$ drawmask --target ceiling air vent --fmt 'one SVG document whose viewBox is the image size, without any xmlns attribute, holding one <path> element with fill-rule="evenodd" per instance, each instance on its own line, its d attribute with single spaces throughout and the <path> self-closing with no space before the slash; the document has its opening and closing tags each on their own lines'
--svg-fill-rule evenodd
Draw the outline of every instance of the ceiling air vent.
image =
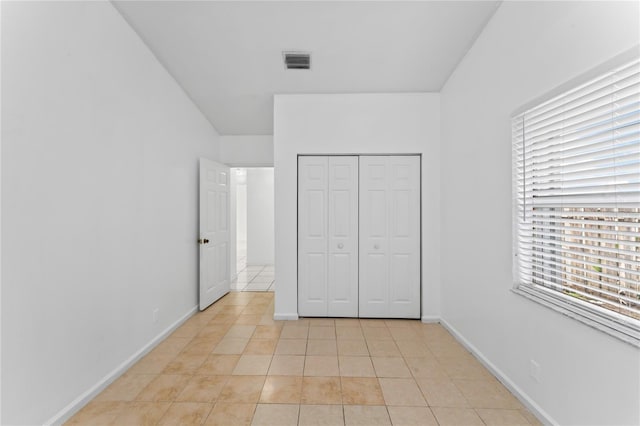
<svg viewBox="0 0 640 426">
<path fill-rule="evenodd" d="M 286 69 L 310 69 L 310 53 L 298 52 L 283 52 L 284 60 L 285 65 Z"/>
</svg>

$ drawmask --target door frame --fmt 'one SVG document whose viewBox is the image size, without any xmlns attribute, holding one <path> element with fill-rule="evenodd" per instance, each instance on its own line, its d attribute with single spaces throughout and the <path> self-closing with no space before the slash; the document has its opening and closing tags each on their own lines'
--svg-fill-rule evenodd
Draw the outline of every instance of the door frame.
<svg viewBox="0 0 640 426">
<path fill-rule="evenodd" d="M 296 275 L 296 306 L 298 318 L 304 318 L 299 315 L 300 309 L 299 294 L 300 292 L 298 262 L 300 252 L 299 241 L 299 223 L 300 187 L 299 180 L 300 166 L 299 157 L 318 157 L 325 156 L 329 157 L 350 156 L 354 156 L 358 157 L 358 164 L 360 156 L 417 156 L 419 161 L 418 174 L 419 194 L 419 210 L 418 214 L 419 220 L 418 224 L 419 248 L 419 312 L 419 317 L 415 319 L 421 321 L 423 317 L 423 261 L 422 257 L 423 251 L 423 241 L 422 237 L 423 231 L 423 226 L 422 222 L 423 214 L 422 180 L 423 176 L 423 171 L 422 167 L 423 163 L 422 153 L 365 153 L 362 152 L 358 153 L 298 153 L 296 156 L 296 257 L 295 261 Z M 359 221 L 358 219 L 358 240 L 359 238 Z M 358 187 L 359 185 L 359 175 L 358 177 Z M 358 280 L 360 275 L 358 270 Z M 358 292 L 359 290 L 359 281 L 358 283 Z M 358 310 L 358 318 L 360 318 Z"/>
</svg>

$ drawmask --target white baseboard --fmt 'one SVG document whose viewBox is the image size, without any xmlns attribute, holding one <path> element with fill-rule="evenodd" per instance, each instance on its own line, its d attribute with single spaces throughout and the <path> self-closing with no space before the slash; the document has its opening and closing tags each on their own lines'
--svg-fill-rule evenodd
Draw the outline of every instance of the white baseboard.
<svg viewBox="0 0 640 426">
<path fill-rule="evenodd" d="M 93 399 L 109 385 L 119 377 L 168 336 L 172 332 L 185 322 L 185 321 L 198 312 L 198 306 L 195 306 L 180 318 L 155 337 L 139 350 L 108 374 L 97 382 L 96 384 L 78 397 L 50 419 L 43 424 L 46 425 L 61 425 L 69 419 L 89 402 Z"/>
<path fill-rule="evenodd" d="M 422 316 L 421 321 L 423 323 L 439 323 L 441 320 L 441 318 L 436 316 L 428 316 L 424 315 L 426 316 Z"/>
<path fill-rule="evenodd" d="M 298 320 L 299 318 L 298 314 L 296 313 L 274 313 L 274 320 Z"/>
<path fill-rule="evenodd" d="M 514 383 L 498 368 L 491 362 L 472 344 L 465 338 L 452 326 L 445 319 L 440 319 L 440 323 L 469 351 L 509 390 L 513 394 L 545 425 L 555 425 L 559 424 L 538 405 L 521 389 Z"/>
</svg>

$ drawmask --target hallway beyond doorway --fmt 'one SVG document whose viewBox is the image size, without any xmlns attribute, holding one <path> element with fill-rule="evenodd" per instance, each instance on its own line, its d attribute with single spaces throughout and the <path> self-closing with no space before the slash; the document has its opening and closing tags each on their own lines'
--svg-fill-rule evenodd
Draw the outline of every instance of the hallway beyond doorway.
<svg viewBox="0 0 640 426">
<path fill-rule="evenodd" d="M 238 241 L 237 260 L 237 270 L 238 272 L 236 280 L 232 283 L 232 290 L 236 291 L 255 292 L 273 292 L 275 284 L 274 281 L 274 265 L 247 265 L 246 248 L 246 242 Z"/>
</svg>

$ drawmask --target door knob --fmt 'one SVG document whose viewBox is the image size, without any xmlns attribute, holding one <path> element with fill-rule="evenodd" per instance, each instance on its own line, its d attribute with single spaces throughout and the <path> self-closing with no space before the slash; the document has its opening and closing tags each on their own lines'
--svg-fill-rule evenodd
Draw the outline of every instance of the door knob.
<svg viewBox="0 0 640 426">
<path fill-rule="evenodd" d="M 339 249 L 343 249 L 344 245 L 341 243 L 339 243 L 338 246 Z"/>
<path fill-rule="evenodd" d="M 198 243 L 201 244 L 208 244 L 209 242 L 209 240 L 207 239 L 198 239 Z"/>
</svg>

